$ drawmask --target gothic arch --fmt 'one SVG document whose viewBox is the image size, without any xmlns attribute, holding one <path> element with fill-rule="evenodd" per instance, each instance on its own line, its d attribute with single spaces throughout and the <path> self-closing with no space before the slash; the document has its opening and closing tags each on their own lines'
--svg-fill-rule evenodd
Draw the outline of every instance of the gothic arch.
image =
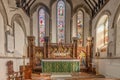
<svg viewBox="0 0 120 80">
<path fill-rule="evenodd" d="M 70 0 L 66 0 L 71 6 L 72 10 L 73 8 L 72 1 Z M 50 3 L 50 7 L 57 1 L 55 0 L 51 0 Z"/>
<path fill-rule="evenodd" d="M 0 13 L 2 14 L 5 26 L 5 31 L 6 29 L 6 25 L 8 25 L 8 18 L 7 13 L 3 4 L 2 0 L 0 0 Z"/>
<path fill-rule="evenodd" d="M 83 8 L 87 14 L 90 15 L 90 18 L 92 14 L 91 13 L 91 12 L 87 7 L 82 4 L 77 6 L 76 6 L 73 12 L 73 16 L 72 14 L 73 17 L 75 13 L 77 13 L 78 10 L 82 10 L 83 12 Z"/>
<path fill-rule="evenodd" d="M 114 28 L 114 36 L 115 34 L 114 39 L 114 47 L 115 45 L 114 50 L 114 55 L 116 55 L 117 51 L 117 47 L 118 43 L 117 45 L 117 40 L 120 40 L 118 38 L 120 37 L 117 37 L 117 34 L 120 32 L 117 31 L 118 25 L 118 21 L 120 17 L 120 4 L 116 11 L 115 16 L 113 20 L 112 28 Z"/>
<path fill-rule="evenodd" d="M 103 10 L 99 16 L 98 15 L 98 20 L 97 20 L 95 25 L 94 28 L 95 30 L 97 27 L 97 23 L 98 25 L 99 21 L 103 15 L 108 15 L 108 19 L 109 18 L 111 14 L 110 11 L 106 10 L 104 10 L 104 12 Z"/>
<path fill-rule="evenodd" d="M 98 17 L 98 21 L 97 19 L 96 23 L 94 27 L 95 31 L 96 35 L 95 33 L 95 38 L 96 43 L 95 43 L 97 46 L 96 42 L 97 44 L 98 43 L 97 40 L 97 36 L 96 38 L 97 34 L 97 29 L 99 24 L 100 26 L 101 22 L 103 24 L 105 22 L 101 21 L 101 20 L 107 17 L 108 19 L 108 34 L 107 32 L 108 36 L 108 41 L 109 39 L 109 18 L 111 14 L 110 11 L 106 10 L 104 12 L 103 10 L 99 16 Z M 107 44 L 108 46 L 106 48 L 108 53 L 109 51 L 109 40 Z M 103 44 L 105 45 L 105 33 L 104 36 L 104 40 Z M 98 48 L 96 46 L 96 50 L 96 52 Z"/>
<path fill-rule="evenodd" d="M 35 11 L 39 10 L 38 11 L 42 8 L 45 10 L 46 16 L 50 17 L 50 10 L 49 9 L 45 4 L 41 3 L 39 3 L 35 4 L 35 5 L 31 7 L 30 12 L 30 23 L 31 21 L 30 26 L 30 32 L 32 36 L 34 34 L 33 29 L 33 25 L 35 25 L 31 22 L 34 20 L 33 16 L 35 12 Z M 38 13 L 38 12 L 37 11 L 37 13 Z M 48 20 L 49 22 L 49 19 Z M 37 25 L 38 25 L 38 24 L 37 23 Z M 49 25 L 48 24 L 48 26 L 49 26 Z"/>
<path fill-rule="evenodd" d="M 3 25 L 4 29 L 3 27 L 4 31 L 4 42 L 5 40 L 4 45 L 5 43 L 4 50 L 6 54 L 6 52 L 7 46 L 6 48 L 7 44 L 7 41 L 5 35 L 7 34 L 5 33 L 7 29 L 6 25 L 7 27 L 8 23 L 8 18 L 7 13 L 5 9 L 5 7 L 2 0 L 0 0 L 0 13 L 3 18 Z"/>
<path fill-rule="evenodd" d="M 120 4 L 116 11 L 113 21 L 112 28 L 116 27 L 116 23 L 118 19 L 120 12 Z"/>
<path fill-rule="evenodd" d="M 49 9 L 45 4 L 41 3 L 38 3 L 32 7 L 30 11 L 30 15 L 32 15 L 39 7 L 39 6 L 43 7 L 48 14 L 49 16 L 50 14 L 50 10 Z"/>
<path fill-rule="evenodd" d="M 71 0 L 65 0 L 70 4 L 71 8 L 71 11 L 73 10 L 73 5 Z M 52 9 L 52 5 L 58 0 L 51 0 L 50 3 L 50 9 Z M 73 12 L 71 12 L 71 15 L 72 17 L 73 13 Z"/>
<path fill-rule="evenodd" d="M 71 26 L 72 20 L 72 4 L 71 0 L 60 0 L 62 1 L 65 3 L 65 24 L 64 33 L 65 39 L 65 43 L 70 43 L 71 39 L 71 33 L 70 35 L 71 29 L 72 24 Z M 50 29 L 51 35 L 50 34 L 51 40 L 51 42 L 56 43 L 58 41 L 57 38 L 58 37 L 57 34 L 53 34 L 56 33 L 57 33 L 57 26 L 56 28 L 57 22 L 57 5 L 59 1 L 59 0 L 52 0 L 54 1 L 51 0 L 50 4 L 51 16 L 50 14 L 51 19 L 51 23 L 52 25 Z M 68 30 L 68 34 L 67 32 Z"/>
<path fill-rule="evenodd" d="M 12 16 L 11 23 L 11 28 L 13 28 L 14 44 L 14 53 L 17 53 L 19 55 L 23 55 L 24 53 L 24 49 L 23 48 L 26 44 L 26 38 L 27 36 L 25 24 L 23 19 L 21 15 L 19 14 L 15 14 Z"/>
<path fill-rule="evenodd" d="M 20 14 L 17 14 L 13 15 L 13 16 L 11 20 L 11 25 L 13 28 L 14 22 L 15 20 L 21 27 L 24 33 L 25 37 L 27 36 L 25 25 L 24 21 L 21 15 Z"/>
</svg>

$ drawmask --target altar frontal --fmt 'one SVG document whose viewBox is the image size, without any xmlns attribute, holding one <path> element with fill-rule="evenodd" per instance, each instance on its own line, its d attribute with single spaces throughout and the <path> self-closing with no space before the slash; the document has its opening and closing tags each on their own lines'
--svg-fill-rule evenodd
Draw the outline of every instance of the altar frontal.
<svg viewBox="0 0 120 80">
<path fill-rule="evenodd" d="M 80 70 L 80 61 L 77 59 L 42 59 L 42 72 L 46 73 L 57 72 L 79 72 Z"/>
</svg>

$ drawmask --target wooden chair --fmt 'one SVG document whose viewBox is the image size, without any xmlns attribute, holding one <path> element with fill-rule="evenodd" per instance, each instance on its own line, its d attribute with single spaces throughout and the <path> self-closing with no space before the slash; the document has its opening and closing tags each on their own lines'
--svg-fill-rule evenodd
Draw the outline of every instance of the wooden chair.
<svg viewBox="0 0 120 80">
<path fill-rule="evenodd" d="M 28 79 L 29 80 L 31 79 L 32 69 L 30 65 L 24 65 L 26 66 L 21 65 L 20 68 L 21 75 L 22 73 L 24 78 L 26 80 Z M 24 71 L 24 75 L 23 73 Z"/>
<path fill-rule="evenodd" d="M 8 77 L 7 80 L 22 80 L 22 75 L 20 75 L 20 72 L 15 72 L 13 69 L 13 61 L 9 60 L 11 61 L 8 61 L 6 65 L 7 65 L 7 73 Z"/>
</svg>

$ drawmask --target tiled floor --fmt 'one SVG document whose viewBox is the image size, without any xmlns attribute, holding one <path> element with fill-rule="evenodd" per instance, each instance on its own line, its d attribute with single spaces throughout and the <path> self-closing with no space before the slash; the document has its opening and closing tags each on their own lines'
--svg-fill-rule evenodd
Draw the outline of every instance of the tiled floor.
<svg viewBox="0 0 120 80">
<path fill-rule="evenodd" d="M 57 73 L 47 74 L 43 73 L 39 74 L 33 74 L 32 76 L 32 80 L 120 80 L 120 79 L 112 79 L 104 78 L 104 76 L 91 74 L 87 73 L 80 72 L 78 73 Z"/>
</svg>

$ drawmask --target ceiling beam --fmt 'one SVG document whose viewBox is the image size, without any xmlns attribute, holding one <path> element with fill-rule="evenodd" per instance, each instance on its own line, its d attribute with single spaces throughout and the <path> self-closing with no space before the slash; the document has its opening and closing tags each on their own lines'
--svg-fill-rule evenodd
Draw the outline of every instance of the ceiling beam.
<svg viewBox="0 0 120 80">
<path fill-rule="evenodd" d="M 25 8 L 26 8 L 31 1 L 32 0 L 29 0 L 25 5 L 25 6 L 22 7 Z"/>
<path fill-rule="evenodd" d="M 92 12 L 93 10 L 89 3 L 85 0 L 86 4 L 88 5 L 91 10 Z"/>
<path fill-rule="evenodd" d="M 92 1 L 96 4 L 98 3 L 94 0 Z"/>
<path fill-rule="evenodd" d="M 92 6 L 94 8 L 95 7 L 93 3 L 92 4 L 91 0 L 89 0 L 89 2 Z"/>
</svg>

